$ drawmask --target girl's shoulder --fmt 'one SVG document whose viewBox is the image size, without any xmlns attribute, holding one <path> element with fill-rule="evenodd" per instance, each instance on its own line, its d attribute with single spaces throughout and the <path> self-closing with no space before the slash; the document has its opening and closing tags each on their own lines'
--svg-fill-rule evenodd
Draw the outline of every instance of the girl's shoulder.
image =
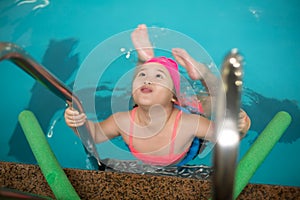
<svg viewBox="0 0 300 200">
<path fill-rule="evenodd" d="M 124 112 L 117 112 L 111 115 L 110 117 L 113 122 L 114 123 L 117 128 L 118 126 L 118 132 L 122 135 L 124 135 L 124 133 L 128 133 L 130 125 L 130 111 L 126 111 Z"/>
<path fill-rule="evenodd" d="M 133 111 L 129 110 L 131 111 L 117 112 L 115 113 L 110 116 L 117 122 L 127 123 L 131 122 L 129 121 L 131 117 L 131 112 Z"/>
<path fill-rule="evenodd" d="M 183 110 L 181 110 L 176 108 L 174 109 L 180 110 L 178 111 L 183 113 L 181 114 L 183 118 L 192 119 L 198 118 L 202 116 L 200 115 L 188 112 L 186 112 Z"/>
<path fill-rule="evenodd" d="M 132 111 L 133 110 L 128 110 L 130 111 L 122 111 L 113 113 L 112 116 L 130 116 L 130 115 Z"/>
</svg>

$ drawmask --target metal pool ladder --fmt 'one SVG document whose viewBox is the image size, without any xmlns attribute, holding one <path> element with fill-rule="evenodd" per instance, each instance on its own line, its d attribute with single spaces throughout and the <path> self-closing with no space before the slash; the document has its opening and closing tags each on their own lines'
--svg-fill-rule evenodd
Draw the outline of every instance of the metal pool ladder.
<svg viewBox="0 0 300 200">
<path fill-rule="evenodd" d="M 34 78 L 59 97 L 69 103 L 73 102 L 72 103 L 80 112 L 84 112 L 83 106 L 77 96 L 75 96 L 69 88 L 65 84 L 52 74 L 48 71 L 41 65 L 28 55 L 23 49 L 16 45 L 12 43 L 6 43 L 0 42 L 0 62 L 4 60 L 9 60 L 18 66 Z M 85 123 L 85 125 L 77 128 L 76 131 L 80 138 L 88 154 L 89 159 L 95 158 L 98 166 L 101 166 L 100 158 L 96 149 L 95 144 L 92 137 L 91 138 L 89 123 Z"/>
<path fill-rule="evenodd" d="M 238 117 L 240 109 L 240 102 L 242 86 L 243 68 L 242 58 L 236 49 L 234 49 L 225 57 L 222 68 L 222 77 L 219 94 L 217 98 L 216 123 L 217 128 L 216 141 L 214 152 L 214 156 L 213 163 L 214 161 L 213 186 L 213 199 L 222 200 L 233 199 L 234 183 L 238 149 L 240 141 L 240 134 L 238 130 Z"/>
</svg>

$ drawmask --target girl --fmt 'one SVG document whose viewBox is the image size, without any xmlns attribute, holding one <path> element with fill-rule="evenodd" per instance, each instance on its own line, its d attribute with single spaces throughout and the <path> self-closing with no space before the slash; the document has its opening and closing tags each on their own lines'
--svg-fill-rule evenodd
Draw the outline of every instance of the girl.
<svg viewBox="0 0 300 200">
<path fill-rule="evenodd" d="M 65 110 L 65 119 L 68 126 L 72 128 L 81 126 L 85 123 L 89 123 L 91 130 L 91 135 L 96 143 L 100 143 L 115 137 L 121 136 L 134 156 L 145 163 L 162 166 L 175 165 L 183 165 L 193 158 L 198 152 L 200 145 L 199 139 L 213 140 L 213 129 L 212 122 L 208 119 L 200 115 L 187 113 L 182 112 L 175 104 L 177 101 L 176 94 L 179 94 L 180 82 L 177 63 L 170 58 L 162 57 L 149 58 L 144 64 L 137 66 L 132 85 L 132 93 L 133 99 L 137 106 L 132 110 L 125 112 L 120 112 L 113 114 L 105 120 L 98 123 L 94 123 L 86 119 L 86 115 L 77 111 L 70 107 Z M 250 127 L 250 120 L 245 112 L 241 110 L 239 129 L 244 135 Z"/>
</svg>

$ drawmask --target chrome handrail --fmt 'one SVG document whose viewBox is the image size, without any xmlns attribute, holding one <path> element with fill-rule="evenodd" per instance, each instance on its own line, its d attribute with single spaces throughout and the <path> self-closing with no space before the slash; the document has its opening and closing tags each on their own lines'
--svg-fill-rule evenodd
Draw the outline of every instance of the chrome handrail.
<svg viewBox="0 0 300 200">
<path fill-rule="evenodd" d="M 65 84 L 52 74 L 44 67 L 37 62 L 32 58 L 20 47 L 12 43 L 0 42 L 0 62 L 4 60 L 9 60 L 18 66 L 30 75 L 41 83 L 47 88 L 59 97 L 68 102 L 69 104 L 72 103 L 79 111 L 84 113 L 83 107 L 80 101 L 77 96 L 72 93 L 72 92 Z M 90 128 L 88 123 L 85 123 L 85 125 L 77 128 L 76 131 L 85 147 L 87 152 L 93 156 L 97 161 L 97 165 L 101 166 L 100 158 L 96 149 L 94 141 L 90 133 Z"/>
<path fill-rule="evenodd" d="M 233 194 L 235 174 L 237 156 L 240 138 L 240 134 L 238 130 L 238 117 L 240 109 L 240 102 L 242 86 L 243 68 L 242 58 L 236 49 L 234 49 L 225 57 L 222 68 L 222 80 L 220 86 L 220 90 L 217 101 L 216 120 L 217 133 L 215 138 L 217 142 L 215 146 L 213 164 L 214 162 L 213 185 L 213 199 L 222 200 L 233 199 Z"/>
</svg>

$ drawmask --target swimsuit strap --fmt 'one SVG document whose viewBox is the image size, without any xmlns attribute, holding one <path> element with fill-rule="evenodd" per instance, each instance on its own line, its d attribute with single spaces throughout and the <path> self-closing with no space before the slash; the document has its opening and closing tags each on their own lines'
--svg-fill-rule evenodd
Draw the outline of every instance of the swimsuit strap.
<svg viewBox="0 0 300 200">
<path fill-rule="evenodd" d="M 129 137 L 129 147 L 132 148 L 133 146 L 133 128 L 135 115 L 137 108 L 136 106 L 132 111 L 131 114 L 130 122 Z"/>
<path fill-rule="evenodd" d="M 179 120 L 182 114 L 182 113 L 181 109 L 177 114 L 174 125 L 172 134 L 171 143 L 170 151 L 170 155 L 173 154 L 174 154 L 175 138 L 177 133 L 177 129 L 179 122 Z"/>
<path fill-rule="evenodd" d="M 182 114 L 182 111 L 180 110 L 177 115 L 175 121 L 173 129 L 171 141 L 170 154 L 174 154 L 175 139 L 177 131 L 178 123 L 179 125 L 179 120 Z M 135 115 L 137 108 L 136 106 L 132 111 L 131 114 L 130 122 L 129 137 L 129 147 L 132 148 L 133 148 L 133 135 L 134 121 Z"/>
</svg>

